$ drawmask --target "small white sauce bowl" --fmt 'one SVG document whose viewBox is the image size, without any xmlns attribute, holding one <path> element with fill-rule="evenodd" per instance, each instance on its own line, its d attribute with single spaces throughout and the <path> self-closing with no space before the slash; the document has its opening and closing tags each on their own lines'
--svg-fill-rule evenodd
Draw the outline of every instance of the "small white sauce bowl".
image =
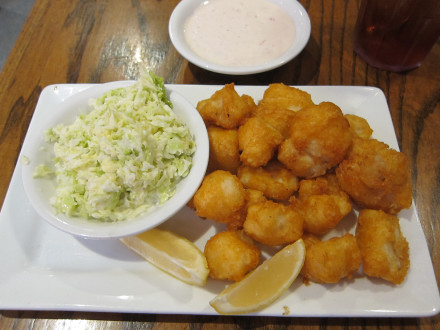
<svg viewBox="0 0 440 330">
<path fill-rule="evenodd" d="M 75 217 L 70 217 L 56 211 L 50 203 L 50 198 L 54 196 L 56 184 L 54 176 L 42 178 L 34 178 L 33 174 L 37 166 L 43 163 L 49 164 L 53 156 L 53 146 L 45 141 L 44 132 L 48 129 L 62 123 L 68 124 L 72 123 L 78 115 L 88 108 L 88 101 L 92 98 L 96 98 L 110 90 L 131 85 L 134 81 L 120 81 L 93 86 L 68 98 L 59 106 L 53 109 L 53 116 L 49 118 L 42 124 L 29 131 L 24 144 L 21 155 L 27 157 L 31 162 L 22 162 L 22 176 L 25 192 L 35 211 L 50 224 L 63 231 L 79 237 L 96 239 L 113 238 L 118 238 L 136 234 L 157 226 L 171 217 L 187 204 L 200 185 L 206 171 L 209 155 L 209 142 L 206 127 L 196 108 L 180 94 L 167 88 L 167 92 L 173 104 L 173 109 L 176 114 L 189 128 L 196 142 L 196 150 L 193 156 L 193 165 L 188 176 L 177 185 L 176 192 L 170 199 L 163 204 L 155 207 L 138 217 L 117 222 L 104 222 Z"/>
<path fill-rule="evenodd" d="M 306 11 L 300 3 L 296 0 L 284 1 L 286 0 L 267 0 L 278 5 L 286 11 L 292 18 L 296 29 L 294 42 L 288 50 L 282 55 L 275 59 L 259 65 L 242 67 L 226 66 L 210 62 L 199 56 L 189 47 L 185 40 L 184 31 L 185 22 L 199 6 L 208 0 L 182 0 L 175 8 L 169 20 L 169 33 L 171 41 L 178 52 L 187 60 L 197 66 L 209 71 L 225 74 L 242 75 L 258 73 L 268 71 L 284 65 L 297 56 L 305 47 L 310 37 L 311 31 L 311 26 L 310 19 Z"/>
</svg>

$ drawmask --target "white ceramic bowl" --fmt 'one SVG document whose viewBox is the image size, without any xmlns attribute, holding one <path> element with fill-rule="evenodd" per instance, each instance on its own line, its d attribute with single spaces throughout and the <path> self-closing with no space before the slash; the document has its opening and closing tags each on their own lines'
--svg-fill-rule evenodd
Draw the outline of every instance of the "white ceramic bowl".
<svg viewBox="0 0 440 330">
<path fill-rule="evenodd" d="M 60 106 L 53 110 L 54 115 L 43 123 L 36 126 L 31 125 L 20 155 L 28 157 L 30 164 L 22 163 L 22 175 L 25 192 L 36 212 L 50 224 L 63 231 L 83 238 L 118 238 L 136 234 L 154 227 L 164 222 L 182 208 L 191 198 L 199 186 L 206 171 L 209 155 L 209 142 L 205 124 L 198 112 L 182 95 L 167 88 L 168 93 L 176 115 L 187 124 L 195 139 L 197 148 L 193 157 L 193 165 L 188 176 L 179 183 L 175 195 L 160 206 L 154 208 L 139 217 L 117 222 L 102 222 L 67 216 L 60 213 L 56 213 L 49 201 L 55 190 L 55 178 L 33 178 L 33 174 L 37 166 L 44 162 L 50 162 L 53 156 L 52 147 L 45 142 L 44 131 L 60 123 L 71 124 L 80 112 L 87 108 L 88 101 L 101 95 L 105 92 L 115 88 L 127 86 L 134 83 L 133 81 L 122 81 L 97 85 L 76 94 L 65 100 Z M 42 149 L 43 145 L 47 149 Z"/>
<path fill-rule="evenodd" d="M 226 66 L 216 64 L 208 61 L 195 54 L 185 41 L 184 32 L 184 26 L 187 19 L 194 11 L 199 6 L 208 0 L 182 0 L 175 8 L 170 18 L 169 25 L 169 32 L 170 38 L 174 46 L 181 55 L 190 62 L 200 67 L 209 71 L 226 74 L 242 75 L 258 73 L 271 70 L 287 63 L 299 54 L 306 45 L 310 37 L 311 29 L 311 25 L 309 17 L 306 11 L 298 1 L 294 0 L 287 1 L 283 0 L 268 0 L 282 7 L 292 18 L 294 22 L 296 30 L 295 40 L 289 49 L 284 54 L 277 58 L 260 65 L 242 67 Z"/>
</svg>

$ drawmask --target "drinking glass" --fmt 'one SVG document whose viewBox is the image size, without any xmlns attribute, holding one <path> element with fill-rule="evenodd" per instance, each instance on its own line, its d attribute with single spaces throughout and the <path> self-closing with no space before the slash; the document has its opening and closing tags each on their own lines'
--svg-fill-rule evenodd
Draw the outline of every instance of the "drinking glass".
<svg viewBox="0 0 440 330">
<path fill-rule="evenodd" d="M 369 64 L 374 67 L 381 69 L 398 72 L 407 71 L 418 67 L 434 45 L 440 34 L 440 0 L 362 0 L 354 33 L 354 51 Z"/>
</svg>

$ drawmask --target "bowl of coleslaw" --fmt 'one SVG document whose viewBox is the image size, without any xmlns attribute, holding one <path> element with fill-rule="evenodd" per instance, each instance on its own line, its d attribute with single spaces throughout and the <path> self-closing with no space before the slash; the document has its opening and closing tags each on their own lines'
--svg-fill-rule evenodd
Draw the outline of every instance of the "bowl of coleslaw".
<svg viewBox="0 0 440 330">
<path fill-rule="evenodd" d="M 22 151 L 22 175 L 25 192 L 36 212 L 49 223 L 62 231 L 84 238 L 119 238 L 136 234 L 157 226 L 171 217 L 187 204 L 199 186 L 206 171 L 209 155 L 209 142 L 205 124 L 195 107 L 181 95 L 164 85 L 162 79 L 151 72 L 146 72 L 136 81 L 120 81 L 95 85 L 69 97 L 54 111 L 54 115 L 38 125 L 30 125 Z"/>
</svg>

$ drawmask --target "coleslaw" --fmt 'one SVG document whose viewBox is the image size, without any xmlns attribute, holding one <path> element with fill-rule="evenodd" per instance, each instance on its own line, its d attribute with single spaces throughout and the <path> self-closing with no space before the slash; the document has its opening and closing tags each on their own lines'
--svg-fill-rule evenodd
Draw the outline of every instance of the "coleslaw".
<svg viewBox="0 0 440 330">
<path fill-rule="evenodd" d="M 162 79 L 151 72 L 145 72 L 132 86 L 112 90 L 89 102 L 90 112 L 79 116 L 71 125 L 61 124 L 46 131 L 46 140 L 52 143 L 55 156 L 53 165 L 56 178 L 56 194 L 51 198 L 51 203 L 57 211 L 67 215 L 103 221 L 120 221 L 138 216 L 154 206 L 162 204 L 175 193 L 178 182 L 188 175 L 192 165 L 192 157 L 196 148 L 194 139 L 186 125 L 175 116 Z M 36 177 L 46 175 L 52 171 L 39 169 L 41 173 L 34 173 Z"/>
</svg>

